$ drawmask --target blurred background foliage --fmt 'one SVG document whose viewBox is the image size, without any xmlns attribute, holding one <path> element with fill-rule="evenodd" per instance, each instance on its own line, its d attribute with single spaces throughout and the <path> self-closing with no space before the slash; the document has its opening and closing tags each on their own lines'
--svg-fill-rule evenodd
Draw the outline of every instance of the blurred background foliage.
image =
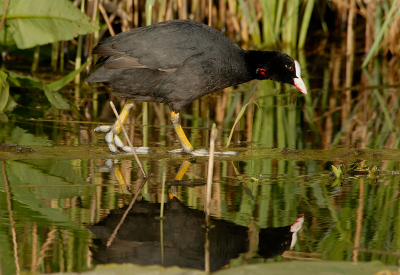
<svg viewBox="0 0 400 275">
<path fill-rule="evenodd" d="M 0 10 L 3 14 L 0 35 L 2 54 L 0 118 L 5 123 L 17 103 L 22 104 L 21 97 L 31 90 L 44 91 L 51 105 L 46 108 L 45 117 L 59 116 L 59 110 L 68 110 L 73 120 L 98 121 L 110 116 L 109 108 L 99 108 L 105 100 L 114 98 L 109 92 L 94 86 L 89 87 L 84 81 L 97 57 L 92 57 L 91 50 L 99 41 L 107 36 L 134 28 L 172 19 L 189 19 L 204 22 L 220 30 L 243 48 L 264 50 L 279 49 L 298 59 L 303 69 L 304 80 L 310 91 L 309 96 L 294 95 L 288 86 L 265 81 L 258 84 L 257 95 L 242 93 L 251 89 L 246 85 L 227 89 L 194 102 L 186 111 L 184 126 L 209 127 L 211 121 L 217 122 L 220 127 L 231 128 L 240 113 L 241 122 L 234 129 L 248 129 L 247 139 L 258 142 L 263 138 L 267 146 L 303 148 L 307 139 L 305 131 L 311 131 L 313 135 L 310 141 L 320 143 L 326 148 L 342 144 L 398 147 L 399 141 L 399 122 L 394 119 L 398 115 L 399 98 L 392 94 L 398 91 L 400 73 L 398 58 L 400 51 L 400 9 L 398 0 L 372 1 L 280 0 L 159 0 L 74 0 L 12 1 L 0 0 Z M 142 125 L 163 124 L 166 119 L 159 116 L 167 112 L 166 106 L 146 103 L 135 108 Z M 256 101 L 257 105 L 249 105 L 245 114 L 239 110 L 250 101 Z M 373 128 L 385 134 L 377 138 L 369 129 Z M 302 145 L 297 142 L 299 136 L 306 136 Z M 148 139 L 144 128 L 144 145 Z"/>
</svg>

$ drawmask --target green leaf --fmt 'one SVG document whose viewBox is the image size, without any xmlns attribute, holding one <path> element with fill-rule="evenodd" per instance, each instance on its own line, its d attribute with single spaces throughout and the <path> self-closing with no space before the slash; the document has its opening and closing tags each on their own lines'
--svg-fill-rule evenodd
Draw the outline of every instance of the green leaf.
<svg viewBox="0 0 400 275">
<path fill-rule="evenodd" d="M 88 60 L 78 69 L 74 71 L 73 71 L 62 78 L 52 83 L 48 84 L 47 85 L 47 86 L 50 90 L 54 92 L 59 90 L 62 88 L 74 79 L 76 75 L 80 73 L 87 65 L 92 60 Z"/>
<path fill-rule="evenodd" d="M 75 76 L 81 72 L 87 65 L 92 60 L 88 60 L 78 69 L 68 74 L 62 78 L 52 83 L 48 84 L 36 79 L 29 77 L 17 74 L 13 72 L 9 71 L 4 71 L 4 74 L 9 76 L 8 81 L 13 85 L 11 86 L 21 87 L 29 89 L 36 89 L 43 90 L 50 103 L 58 109 L 69 109 L 70 106 L 66 100 L 62 96 L 58 91 L 73 80 Z M 0 111 L 1 114 L 1 108 Z"/>
<path fill-rule="evenodd" d="M 1 83 L 0 90 L 0 113 L 3 113 L 9 99 L 9 86 L 7 82 L 7 79 L 8 75 L 1 71 L 0 72 L 0 79 Z"/>
<path fill-rule="evenodd" d="M 12 192 L 13 207 L 20 203 L 21 208 L 14 212 L 18 221 L 21 217 L 25 220 L 30 219 L 34 220 L 39 223 L 45 220 L 63 227 L 78 230 L 86 231 L 86 229 L 79 226 L 76 222 L 71 220 L 61 209 L 53 208 L 44 204 L 43 201 L 50 198 L 54 199 L 71 198 L 71 196 L 75 196 L 83 194 L 91 195 L 95 190 L 89 186 L 82 188 L 73 188 L 63 189 L 56 186 L 74 185 L 75 183 L 68 182 L 68 178 L 62 178 L 49 174 L 44 173 L 33 164 L 27 164 L 17 161 L 7 161 L 5 164 L 6 173 Z M 5 185 L 4 178 L 0 176 L 0 196 L 3 194 Z M 54 165 L 59 169 L 65 169 L 66 162 Z M 81 178 L 78 184 L 86 181 Z M 20 188 L 29 186 L 33 188 Z M 24 215 L 28 213 L 31 215 Z"/>
<path fill-rule="evenodd" d="M 51 140 L 45 139 L 48 137 L 42 137 L 36 136 L 28 132 L 28 131 L 16 126 L 12 130 L 9 134 L 8 141 L 17 144 L 21 146 L 30 146 L 34 145 L 39 146 L 51 146 L 52 144 Z"/>
<path fill-rule="evenodd" d="M 338 168 L 333 165 L 331 165 L 331 166 L 336 178 L 335 179 L 334 184 L 333 182 L 332 186 L 340 186 L 342 184 L 343 176 L 342 166 L 341 164 Z"/>
<path fill-rule="evenodd" d="M 254 177 L 251 177 L 251 178 L 254 182 L 259 183 L 259 179 Z"/>
<path fill-rule="evenodd" d="M 70 107 L 70 106 L 65 100 L 62 96 L 61 94 L 56 91 L 52 91 L 46 86 L 44 86 L 44 90 L 45 94 L 48 99 L 50 103 L 58 109 L 69 109 Z"/>
<path fill-rule="evenodd" d="M 342 184 L 342 180 L 340 178 L 336 178 L 332 185 L 333 186 L 341 186 Z"/>
<path fill-rule="evenodd" d="M 68 0 L 14 0 L 10 1 L 6 16 L 5 24 L 0 32 L 0 43 L 4 43 L 4 32 L 6 32 L 6 39 L 5 44 L 8 45 L 16 44 L 19 49 L 24 49 L 36 46 L 63 40 L 70 40 L 79 35 L 83 35 L 97 31 L 99 28 L 88 16 L 84 14 Z M 6 0 L 0 0 L 0 11 L 4 10 Z"/>
<path fill-rule="evenodd" d="M 375 184 L 378 180 L 379 173 L 379 169 L 375 166 L 369 171 L 369 174 L 367 176 L 368 181 L 372 184 Z"/>
<path fill-rule="evenodd" d="M 343 176 L 342 166 L 341 164 L 338 168 L 333 165 L 331 165 L 333 171 L 336 177 L 337 178 L 341 179 Z"/>
<path fill-rule="evenodd" d="M 243 115 L 246 109 L 249 104 L 253 103 L 259 108 L 258 104 L 254 101 L 250 102 L 249 102 L 242 107 L 237 116 L 235 120 L 234 124 L 232 128 L 227 142 L 226 147 L 229 147 L 233 134 L 236 124 L 239 122 Z"/>
<path fill-rule="evenodd" d="M 337 168 L 333 165 L 331 165 L 332 169 L 334 173 L 337 178 L 340 177 L 340 173 L 338 169 L 339 168 Z"/>
<path fill-rule="evenodd" d="M 7 112 L 11 112 L 14 109 L 17 104 L 16 103 L 12 98 L 9 93 L 9 85 L 7 81 L 7 79 L 8 75 L 2 71 L 0 71 L 0 121 L 4 122 L 8 121 L 8 120 L 7 116 L 3 113 Z"/>
<path fill-rule="evenodd" d="M 34 78 L 21 75 L 6 70 L 5 73 L 9 76 L 7 80 L 11 85 L 11 86 L 27 88 L 28 89 L 38 89 L 44 91 L 46 96 L 50 103 L 58 109 L 69 109 L 70 106 L 67 101 L 63 98 L 61 94 L 56 91 L 53 91 L 43 82 Z M 62 87 L 60 83 L 56 84 L 52 83 L 51 87 L 60 88 Z M 64 85 L 67 83 L 63 83 Z"/>
</svg>

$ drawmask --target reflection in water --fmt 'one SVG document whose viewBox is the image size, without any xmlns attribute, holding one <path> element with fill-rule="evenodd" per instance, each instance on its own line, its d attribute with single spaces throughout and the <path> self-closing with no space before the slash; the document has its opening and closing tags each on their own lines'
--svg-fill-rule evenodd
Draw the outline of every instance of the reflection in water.
<svg viewBox="0 0 400 275">
<path fill-rule="evenodd" d="M 101 259 L 125 253 L 132 247 L 140 251 L 153 249 L 154 259 L 159 264 L 164 254 L 164 265 L 172 262 L 168 258 L 171 253 L 195 256 L 198 268 L 203 268 L 205 231 L 204 223 L 205 186 L 196 184 L 198 180 L 205 179 L 207 163 L 201 157 L 189 166 L 179 158 L 144 160 L 144 166 L 149 173 L 149 180 L 140 193 L 135 192 L 142 182 L 139 171 L 132 160 L 118 161 L 119 167 L 109 160 L 106 167 L 103 159 L 66 159 L 64 155 L 66 150 L 62 149 L 61 157 L 50 159 L 38 158 L 39 152 L 24 155 L 25 159 L 1 161 L 5 166 L 0 175 L 0 260 L 3 274 L 14 274 L 16 269 L 11 232 L 15 231 L 16 249 L 22 269 L 44 272 L 83 271 L 92 267 L 94 257 Z M 399 258 L 395 252 L 399 250 L 400 161 L 382 159 L 391 157 L 391 151 L 380 151 L 380 160 L 376 160 L 369 150 L 355 158 L 344 157 L 349 166 L 359 158 L 367 158 L 360 167 L 377 167 L 381 172 L 371 185 L 364 175 L 347 176 L 342 186 L 332 186 L 333 180 L 326 171 L 333 165 L 338 166 L 337 162 L 330 161 L 330 157 L 320 160 L 312 160 L 315 156 L 301 149 L 298 155 L 277 154 L 272 150 L 274 158 L 248 159 L 242 156 L 239 162 L 220 158 L 216 158 L 211 208 L 211 214 L 219 219 L 213 220 L 214 228 L 210 228 L 210 263 L 213 269 L 226 264 L 233 266 L 262 261 L 255 251 L 264 257 L 279 255 L 292 244 L 289 225 L 304 212 L 305 219 L 294 249 L 304 258 L 316 257 L 328 260 L 366 261 L 379 260 L 387 264 L 398 264 Z M 117 233 L 109 255 L 104 246 L 132 199 L 131 191 L 138 195 L 138 200 Z M 179 200 L 169 201 L 165 206 L 165 218 L 160 221 L 160 203 L 168 200 L 167 190 Z M 297 257 L 292 253 L 285 252 L 283 256 L 276 256 L 272 261 Z M 94 235 L 88 228 L 97 234 L 98 251 L 93 244 Z M 130 253 L 143 261 L 151 261 L 150 257 L 142 259 L 139 253 Z M 13 227 L 9 219 L 11 212 L 16 223 Z M 177 174 L 183 176 L 181 181 L 176 180 Z M 118 174 L 124 176 L 125 181 L 120 181 Z M 286 226 L 286 234 L 280 232 Z M 164 174 L 166 185 L 162 185 Z M 213 258 L 218 254 L 221 260 Z M 187 173 L 181 173 L 185 167 Z M 131 223 L 137 217 L 139 221 Z"/>
<path fill-rule="evenodd" d="M 129 212 L 111 245 L 107 248 L 108 239 L 125 212 L 124 209 L 113 210 L 102 222 L 88 228 L 98 237 L 94 240 L 93 258 L 102 263 L 133 263 L 143 265 L 150 265 L 177 266 L 204 270 L 204 248 L 206 233 L 204 212 L 194 209 L 190 209 L 177 199 L 173 199 L 164 205 L 164 219 L 160 220 L 160 204 L 143 201 L 136 202 Z M 240 254 L 248 252 L 250 241 L 247 227 L 237 225 L 223 220 L 211 219 L 211 227 L 208 235 L 210 243 L 210 267 L 211 271 L 217 270 L 228 264 L 232 258 L 238 258 Z M 295 245 L 297 232 L 301 228 L 304 218 L 300 217 L 292 226 L 262 229 L 257 237 L 259 241 L 258 248 L 258 254 L 263 257 L 273 257 L 281 254 Z M 163 230 L 160 229 L 161 220 L 163 224 Z"/>
</svg>

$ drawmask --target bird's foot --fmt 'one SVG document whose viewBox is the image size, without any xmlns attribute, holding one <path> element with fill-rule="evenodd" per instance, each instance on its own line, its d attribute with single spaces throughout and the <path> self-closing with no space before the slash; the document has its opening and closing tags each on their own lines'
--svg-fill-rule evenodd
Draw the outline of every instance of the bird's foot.
<svg viewBox="0 0 400 275">
<path fill-rule="evenodd" d="M 124 144 L 116 132 L 114 125 L 105 125 L 94 128 L 94 131 L 99 132 L 103 132 L 107 133 L 105 136 L 105 141 L 106 141 L 111 152 L 116 153 L 120 153 L 120 150 L 126 153 L 132 153 L 132 151 L 130 147 L 125 145 Z M 137 154 L 148 154 L 151 148 L 147 147 L 135 147 L 134 149 Z"/>
</svg>

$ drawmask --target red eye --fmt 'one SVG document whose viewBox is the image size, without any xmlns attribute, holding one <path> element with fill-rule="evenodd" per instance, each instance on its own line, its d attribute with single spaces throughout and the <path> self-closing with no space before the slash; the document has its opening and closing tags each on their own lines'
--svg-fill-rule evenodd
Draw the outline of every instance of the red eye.
<svg viewBox="0 0 400 275">
<path fill-rule="evenodd" d="M 257 74 L 261 74 L 264 78 L 267 78 L 267 74 L 265 73 L 267 73 L 266 69 L 262 68 L 258 68 L 256 71 Z"/>
<path fill-rule="evenodd" d="M 288 71 L 293 71 L 293 67 L 291 66 L 287 68 L 290 70 Z"/>
</svg>

